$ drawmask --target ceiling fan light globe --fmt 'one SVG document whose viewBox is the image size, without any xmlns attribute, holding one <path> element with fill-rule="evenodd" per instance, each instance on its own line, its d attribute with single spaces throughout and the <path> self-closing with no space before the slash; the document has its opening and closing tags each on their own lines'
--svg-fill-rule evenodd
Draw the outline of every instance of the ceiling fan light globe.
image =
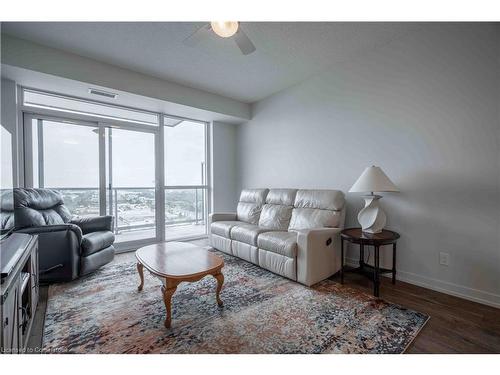
<svg viewBox="0 0 500 375">
<path fill-rule="evenodd" d="M 240 24 L 236 21 L 215 21 L 210 23 L 213 31 L 219 36 L 223 38 L 228 38 L 232 36 L 237 32 L 239 25 Z"/>
</svg>

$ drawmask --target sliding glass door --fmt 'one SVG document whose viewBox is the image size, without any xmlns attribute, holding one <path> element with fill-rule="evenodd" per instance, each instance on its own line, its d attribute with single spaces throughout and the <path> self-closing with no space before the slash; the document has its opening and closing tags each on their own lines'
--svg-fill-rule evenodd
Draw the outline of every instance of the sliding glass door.
<svg viewBox="0 0 500 375">
<path fill-rule="evenodd" d="M 25 115 L 25 168 L 26 186 L 52 188 L 60 191 L 68 208 L 73 215 L 84 216 L 108 214 L 114 216 L 114 230 L 116 237 L 116 243 L 131 244 L 147 241 L 152 242 L 158 240 L 156 213 L 156 175 L 155 152 L 158 132 L 154 130 L 144 131 L 132 130 L 124 128 L 115 128 L 108 124 L 77 121 L 33 115 Z"/>
<path fill-rule="evenodd" d="M 194 237 L 206 234 L 207 200 L 208 194 L 206 160 L 206 143 L 207 131 L 205 123 L 175 119 L 166 119 L 164 134 L 164 154 L 165 160 L 164 164 L 165 182 L 165 239 L 172 239 L 183 237 Z"/>
<path fill-rule="evenodd" d="M 155 133 L 143 132 L 113 128 L 106 128 L 107 185 L 106 200 L 107 214 L 115 216 L 115 234 L 118 242 L 127 242 L 148 239 L 154 239 L 158 236 L 156 232 L 155 153 Z"/>
</svg>

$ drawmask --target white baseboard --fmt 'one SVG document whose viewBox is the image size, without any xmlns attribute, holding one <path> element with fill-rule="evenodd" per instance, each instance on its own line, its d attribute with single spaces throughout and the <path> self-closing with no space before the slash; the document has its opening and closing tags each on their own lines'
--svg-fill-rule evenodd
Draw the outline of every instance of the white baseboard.
<svg viewBox="0 0 500 375">
<path fill-rule="evenodd" d="M 405 282 L 440 292 L 458 297 L 497 308 L 500 308 L 500 295 L 475 289 L 452 283 L 408 272 L 397 270 L 397 280 Z M 347 258 L 345 260 L 347 266 L 355 267 L 359 266 L 359 259 Z M 390 277 L 390 275 L 382 275 L 385 276 Z"/>
</svg>

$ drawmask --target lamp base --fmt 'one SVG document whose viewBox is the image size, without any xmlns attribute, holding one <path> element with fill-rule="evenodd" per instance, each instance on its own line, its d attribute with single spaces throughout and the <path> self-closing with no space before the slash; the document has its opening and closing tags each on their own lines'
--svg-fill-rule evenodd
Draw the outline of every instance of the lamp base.
<svg viewBox="0 0 500 375">
<path fill-rule="evenodd" d="M 378 201 L 383 196 L 375 195 L 367 195 L 362 197 L 365 199 L 365 206 L 358 214 L 358 221 L 362 227 L 362 231 L 371 234 L 380 233 L 383 229 L 386 223 L 386 215 L 380 206 Z"/>
</svg>

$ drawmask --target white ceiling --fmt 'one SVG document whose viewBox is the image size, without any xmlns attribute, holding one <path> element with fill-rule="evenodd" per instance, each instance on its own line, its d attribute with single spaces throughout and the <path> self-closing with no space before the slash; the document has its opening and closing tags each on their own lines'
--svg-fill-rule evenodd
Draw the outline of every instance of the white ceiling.
<svg viewBox="0 0 500 375">
<path fill-rule="evenodd" d="M 7 23 L 3 22 L 2 32 L 55 48 L 64 50 L 187 86 L 208 91 L 248 103 L 255 102 L 283 89 L 298 83 L 333 64 L 350 59 L 366 50 L 385 44 L 419 26 L 413 23 L 298 23 L 258 22 L 242 23 L 241 27 L 255 44 L 257 51 L 247 56 L 241 55 L 233 40 L 218 38 L 212 34 L 195 47 L 188 47 L 181 42 L 203 24 L 197 23 L 181 23 L 177 22 L 137 23 L 108 22 L 102 23 L 31 23 L 23 22 Z"/>
</svg>

